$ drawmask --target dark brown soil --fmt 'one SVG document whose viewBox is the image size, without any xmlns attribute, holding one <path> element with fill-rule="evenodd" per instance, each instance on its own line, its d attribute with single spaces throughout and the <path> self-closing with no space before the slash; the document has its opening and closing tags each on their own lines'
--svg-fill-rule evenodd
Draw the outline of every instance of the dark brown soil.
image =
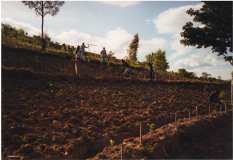
<svg viewBox="0 0 233 160">
<path fill-rule="evenodd" d="M 152 123 L 157 128 L 170 122 L 174 121 L 174 117 L 168 115 L 177 111 L 178 113 L 177 118 L 183 118 L 188 116 L 188 110 L 193 117 L 195 114 L 194 107 L 199 106 L 199 114 L 206 114 L 208 111 L 207 104 L 208 96 L 212 90 L 218 88 L 224 90 L 229 96 L 229 91 L 226 85 L 222 85 L 199 83 L 180 83 L 155 82 L 124 80 L 100 80 L 86 79 L 74 81 L 73 77 L 55 76 L 26 72 L 10 71 L 3 70 L 2 87 L 2 126 L 3 158 L 12 155 L 20 155 L 27 159 L 33 159 L 38 158 L 45 159 L 84 158 L 91 157 L 102 151 L 104 147 L 108 146 L 113 142 L 116 144 L 120 143 L 123 139 L 131 137 L 137 137 L 139 134 L 139 122 L 143 122 L 143 134 L 148 132 Z M 213 107 L 212 110 L 219 109 Z"/>
<path fill-rule="evenodd" d="M 213 114 L 209 116 L 204 116 L 200 118 L 193 118 L 189 121 L 185 120 L 181 120 L 175 123 L 169 124 L 157 129 L 150 132 L 142 137 L 142 144 L 140 144 L 139 138 L 133 138 L 125 139 L 122 144 L 110 147 L 106 147 L 103 152 L 100 153 L 91 159 L 120 159 L 121 155 L 125 159 L 168 159 L 198 159 L 202 158 L 207 159 L 232 159 L 232 112 L 228 113 L 220 114 Z"/>
</svg>

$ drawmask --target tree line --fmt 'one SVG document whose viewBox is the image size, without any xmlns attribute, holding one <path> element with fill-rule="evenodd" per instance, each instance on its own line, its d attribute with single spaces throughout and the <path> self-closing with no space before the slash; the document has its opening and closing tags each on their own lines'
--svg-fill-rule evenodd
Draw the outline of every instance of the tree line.
<svg viewBox="0 0 233 160">
<path fill-rule="evenodd" d="M 169 64 L 166 58 L 166 53 L 164 50 L 160 49 L 158 49 L 158 50 L 148 54 L 145 56 L 145 60 L 143 63 L 147 65 L 152 65 L 153 69 L 158 73 L 166 73 L 171 74 L 171 73 L 177 76 L 189 79 L 195 79 L 211 81 L 221 80 L 221 76 L 217 76 L 219 77 L 217 78 L 212 77 L 212 75 L 206 72 L 200 73 L 202 74 L 198 77 L 194 72 L 190 72 L 183 68 L 178 69 L 178 71 L 176 72 L 172 72 L 168 73 L 169 65 Z M 128 52 L 127 60 L 132 64 L 137 63 L 139 63 L 137 57 L 137 52 L 139 45 L 139 35 L 137 34 L 135 34 L 133 38 L 133 39 L 129 45 Z"/>
</svg>

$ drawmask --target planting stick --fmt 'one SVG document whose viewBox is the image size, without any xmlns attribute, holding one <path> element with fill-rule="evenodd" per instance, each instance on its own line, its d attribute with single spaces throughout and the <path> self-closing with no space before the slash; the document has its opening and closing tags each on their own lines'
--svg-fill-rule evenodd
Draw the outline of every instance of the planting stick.
<svg viewBox="0 0 233 160">
<path fill-rule="evenodd" d="M 175 123 L 177 120 L 177 113 L 175 111 Z"/>
<path fill-rule="evenodd" d="M 120 156 L 121 158 L 119 159 L 123 160 L 123 142 L 121 145 Z"/>
<path fill-rule="evenodd" d="M 140 144 L 142 144 L 142 125 L 140 121 Z"/>
<path fill-rule="evenodd" d="M 233 73 L 232 73 L 231 86 L 231 104 L 233 107 Z"/>
<path fill-rule="evenodd" d="M 77 76 L 78 75 L 77 64 L 75 61 L 75 76 Z"/>
</svg>

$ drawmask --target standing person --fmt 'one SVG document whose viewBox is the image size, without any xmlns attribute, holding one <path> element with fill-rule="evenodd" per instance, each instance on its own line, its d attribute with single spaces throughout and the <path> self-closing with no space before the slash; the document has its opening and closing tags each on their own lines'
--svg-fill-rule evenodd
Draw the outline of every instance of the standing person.
<svg viewBox="0 0 233 160">
<path fill-rule="evenodd" d="M 208 99 L 210 107 L 212 104 L 215 104 L 221 107 L 222 109 L 223 103 L 222 104 L 221 99 L 219 95 L 220 95 L 220 91 L 218 90 L 214 90 L 216 91 L 212 92 Z"/>
<path fill-rule="evenodd" d="M 129 67 L 128 63 L 123 59 L 120 61 L 122 61 L 122 65 L 127 68 Z"/>
<path fill-rule="evenodd" d="M 129 76 L 135 73 L 133 71 L 131 68 L 128 63 L 124 60 L 122 58 L 122 64 L 125 68 L 123 72 L 124 77 L 125 76 Z"/>
<path fill-rule="evenodd" d="M 80 57 L 80 46 L 78 45 L 76 49 L 75 55 L 75 59 L 81 58 Z"/>
<path fill-rule="evenodd" d="M 74 65 L 75 68 L 75 75 L 78 76 L 78 60 L 80 52 L 80 47 L 78 44 L 75 54 L 75 60 L 74 58 L 75 64 L 74 63 L 75 67 Z"/>
<path fill-rule="evenodd" d="M 107 56 L 106 49 L 103 47 L 102 51 L 100 52 L 103 64 L 104 63 L 108 62 L 107 61 Z"/>
<path fill-rule="evenodd" d="M 150 80 L 154 80 L 154 72 L 152 63 L 147 64 L 149 65 L 150 73 Z"/>
<path fill-rule="evenodd" d="M 80 58 L 84 61 L 86 61 L 86 57 L 85 48 L 88 48 L 90 46 L 85 46 L 85 45 L 83 42 L 80 49 Z"/>
</svg>

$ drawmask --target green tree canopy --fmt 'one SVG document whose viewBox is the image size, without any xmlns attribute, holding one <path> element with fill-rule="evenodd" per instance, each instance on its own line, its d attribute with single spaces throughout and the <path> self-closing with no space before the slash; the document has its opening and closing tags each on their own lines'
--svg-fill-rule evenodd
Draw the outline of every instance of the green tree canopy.
<svg viewBox="0 0 233 160">
<path fill-rule="evenodd" d="M 206 79 L 210 78 L 211 76 L 212 75 L 206 72 L 202 72 L 201 77 L 201 78 Z"/>
<path fill-rule="evenodd" d="M 165 51 L 162 51 L 160 48 L 159 50 L 148 55 L 146 55 L 146 62 L 153 65 L 155 71 L 159 71 L 164 72 L 168 69 L 169 69 L 169 65 L 166 58 Z"/>
<path fill-rule="evenodd" d="M 137 60 L 137 52 L 139 44 L 139 38 L 138 34 L 135 34 L 133 39 L 129 46 L 128 53 L 128 59 L 133 62 L 136 62 Z"/>
<path fill-rule="evenodd" d="M 195 74 L 192 72 L 188 72 L 186 69 L 182 68 L 180 69 L 178 69 L 178 75 L 182 77 L 189 78 L 195 78 Z"/>
<path fill-rule="evenodd" d="M 195 46 L 198 48 L 205 47 L 203 48 L 211 47 L 213 53 L 218 53 L 218 57 L 220 55 L 224 56 L 225 60 L 229 62 L 233 65 L 233 60 L 232 53 L 230 56 L 230 52 L 232 52 L 232 2 L 213 2 L 203 1 L 204 5 L 199 10 L 195 10 L 191 8 L 186 12 L 195 19 L 192 20 L 200 25 L 196 26 L 191 22 L 187 22 L 183 27 L 183 32 L 180 33 L 183 38 L 181 41 L 181 43 L 187 46 L 192 45 L 190 46 Z"/>
</svg>

